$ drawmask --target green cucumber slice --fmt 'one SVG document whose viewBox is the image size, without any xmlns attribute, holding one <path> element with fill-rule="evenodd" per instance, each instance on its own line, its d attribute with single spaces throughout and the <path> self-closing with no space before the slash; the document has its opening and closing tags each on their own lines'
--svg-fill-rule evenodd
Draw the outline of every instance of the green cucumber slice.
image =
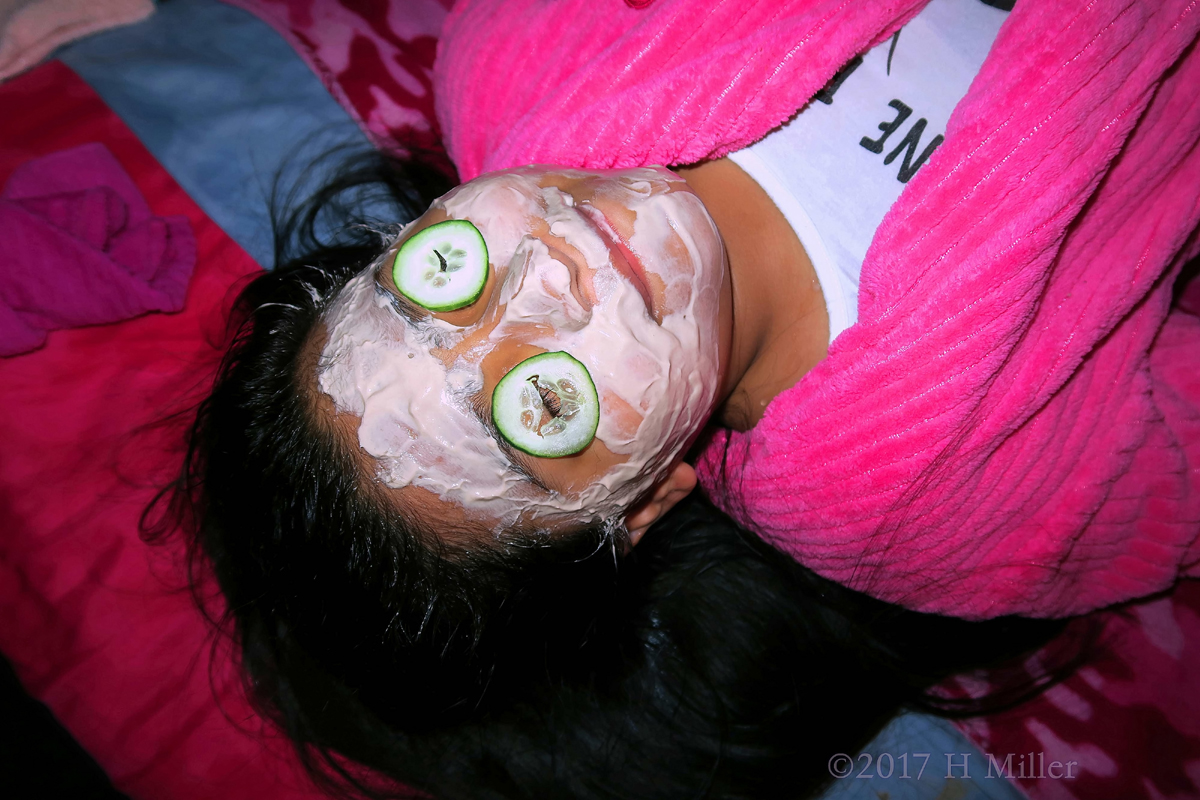
<svg viewBox="0 0 1200 800">
<path fill-rule="evenodd" d="M 537 355 L 520 362 L 501 379 L 493 391 L 492 400 L 493 420 L 500 434 L 515 448 L 535 456 L 555 458 L 575 454 L 587 447 L 595 437 L 599 419 L 599 397 L 590 374 L 584 365 L 565 352 L 557 351 Z"/>
<path fill-rule="evenodd" d="M 398 290 L 408 299 L 420 306 L 434 312 L 452 311 L 468 306 L 480 297 L 487 280 L 489 268 L 487 246 L 481 233 L 471 222 L 464 220 L 446 220 L 422 230 L 404 242 L 397 253 L 393 268 L 393 279 Z"/>
</svg>

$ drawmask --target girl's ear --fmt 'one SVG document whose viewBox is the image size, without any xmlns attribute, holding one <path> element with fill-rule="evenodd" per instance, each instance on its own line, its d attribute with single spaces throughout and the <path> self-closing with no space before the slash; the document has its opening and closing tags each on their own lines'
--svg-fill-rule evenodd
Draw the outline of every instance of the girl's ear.
<svg viewBox="0 0 1200 800">
<path fill-rule="evenodd" d="M 638 506 L 634 507 L 627 516 L 625 522 L 631 545 L 636 545 L 649 527 L 664 515 L 695 488 L 697 481 L 695 470 L 690 464 L 680 462 L 673 469 L 656 487 L 651 497 Z"/>
</svg>

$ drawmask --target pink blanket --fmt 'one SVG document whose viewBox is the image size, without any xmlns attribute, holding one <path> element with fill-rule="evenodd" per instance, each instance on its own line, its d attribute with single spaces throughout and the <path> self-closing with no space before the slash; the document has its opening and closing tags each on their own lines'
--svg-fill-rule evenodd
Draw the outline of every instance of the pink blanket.
<svg viewBox="0 0 1200 800">
<path fill-rule="evenodd" d="M 179 314 L 149 314 L 119 323 L 58 331 L 38 351 L 0 361 L 0 647 L 29 693 L 44 703 L 107 773 L 118 790 L 137 800 L 317 800 L 324 797 L 308 780 L 288 743 L 251 710 L 226 647 L 212 648 L 211 632 L 187 592 L 182 552 L 175 546 L 149 547 L 138 538 L 138 519 L 158 491 L 177 474 L 188 412 L 204 394 L 221 356 L 227 306 L 241 282 L 260 271 L 252 259 L 199 208 L 92 89 L 62 63 L 53 60 L 0 86 L 0 120 L 4 120 L 0 184 L 19 185 L 21 172 L 72 153 L 102 151 L 124 178 L 116 192 L 131 190 L 148 217 L 176 221 L 194 237 L 196 267 Z M 23 796 L 9 781 L 0 791 L 2 797 Z M 0 249 L 0 273 L 8 266 L 11 253 Z"/>
<path fill-rule="evenodd" d="M 1017 3 L 968 95 L 952 115 L 945 141 L 885 218 L 864 261 L 858 324 L 836 339 L 825 362 L 768 406 L 764 420 L 748 434 L 717 434 L 699 463 L 703 483 L 722 508 L 823 575 L 911 608 L 976 618 L 1012 613 L 1046 616 L 1073 614 L 1166 589 L 1200 562 L 1200 318 L 1171 305 L 1174 278 L 1200 247 L 1200 57 L 1194 45 L 1200 25 L 1198 0 L 1048 0 Z M 753 142 L 799 109 L 854 54 L 885 38 L 924 4 L 919 0 L 863 4 L 836 0 L 699 3 L 694 0 L 658 0 L 641 10 L 610 0 L 461 0 L 447 20 L 434 73 L 439 117 L 449 152 L 465 180 L 487 170 L 540 162 L 595 168 L 653 163 L 681 164 L 722 155 Z"/>
</svg>

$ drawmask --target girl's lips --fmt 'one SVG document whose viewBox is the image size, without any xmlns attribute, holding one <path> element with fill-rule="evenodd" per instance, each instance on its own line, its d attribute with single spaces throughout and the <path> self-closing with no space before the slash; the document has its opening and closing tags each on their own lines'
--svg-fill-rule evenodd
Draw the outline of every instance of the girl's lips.
<svg viewBox="0 0 1200 800">
<path fill-rule="evenodd" d="M 651 317 L 661 326 L 661 312 L 653 301 L 653 294 L 643 266 L 640 261 L 604 214 L 598 209 L 587 203 L 581 203 L 577 207 L 596 230 L 609 249 L 614 268 L 628 280 L 641 296 Z"/>
</svg>

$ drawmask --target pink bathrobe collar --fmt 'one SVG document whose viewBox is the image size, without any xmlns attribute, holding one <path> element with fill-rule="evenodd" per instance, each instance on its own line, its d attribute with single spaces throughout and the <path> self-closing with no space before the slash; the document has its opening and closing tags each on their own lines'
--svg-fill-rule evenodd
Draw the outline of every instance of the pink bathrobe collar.
<svg viewBox="0 0 1200 800">
<path fill-rule="evenodd" d="M 705 488 L 733 517 L 827 577 L 913 609 L 977 618 L 1014 613 L 1042 616 L 1074 614 L 1165 589 L 1200 562 L 1200 318 L 1170 305 L 1173 277 L 1196 251 L 1200 201 L 1200 58 L 1193 46 L 1200 23 L 1198 0 L 1098 0 L 1088 3 L 1023 0 L 1010 14 L 987 61 L 948 125 L 945 142 L 907 187 L 880 227 L 864 262 L 858 323 L 833 342 L 827 360 L 768 406 L 763 422 L 747 434 L 716 434 L 697 465 Z M 695 162 L 747 146 L 796 112 L 850 57 L 887 37 L 923 6 L 922 0 L 864 3 L 849 0 L 659 1 L 640 11 L 618 0 L 459 0 L 439 46 L 434 89 L 445 140 L 464 180 L 486 171 L 533 162 L 595 168 Z"/>
</svg>

